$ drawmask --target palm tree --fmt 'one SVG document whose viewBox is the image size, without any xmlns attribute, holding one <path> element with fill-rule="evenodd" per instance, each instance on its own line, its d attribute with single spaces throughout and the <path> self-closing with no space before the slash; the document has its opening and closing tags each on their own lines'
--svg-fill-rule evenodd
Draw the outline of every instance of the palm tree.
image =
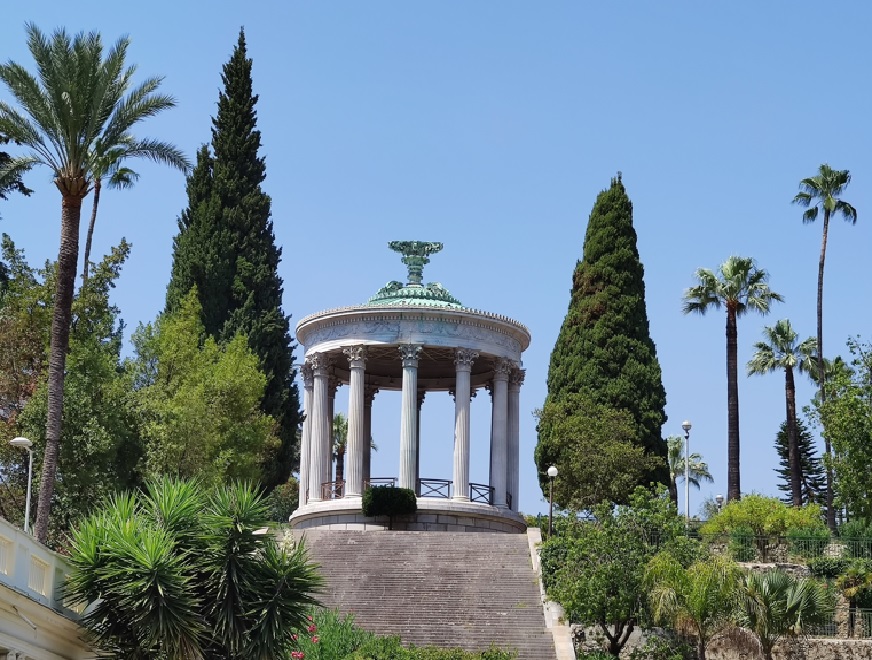
<svg viewBox="0 0 872 660">
<path fill-rule="evenodd" d="M 783 369 L 785 374 L 786 415 L 788 454 L 788 463 L 790 468 L 791 497 L 793 506 L 802 507 L 802 483 L 803 479 L 798 435 L 797 431 L 796 394 L 794 375 L 794 367 L 801 373 L 810 372 L 816 351 L 816 341 L 811 337 L 797 344 L 798 335 L 793 329 L 789 320 L 778 320 L 774 326 L 765 326 L 763 332 L 766 341 L 754 343 L 756 352 L 747 365 L 747 375 L 760 375 Z"/>
<path fill-rule="evenodd" d="M 679 436 L 669 436 L 667 440 L 667 458 L 669 473 L 669 493 L 671 501 L 677 506 L 677 482 L 679 478 L 683 479 L 685 471 L 684 448 L 684 439 Z M 699 490 L 701 486 L 701 480 L 712 484 L 714 480 L 708 469 L 707 463 L 703 461 L 700 453 L 692 453 L 689 455 L 688 468 L 689 483 Z"/>
<path fill-rule="evenodd" d="M 100 144 L 104 154 L 117 146 L 131 148 L 137 155 L 166 163 L 171 146 L 151 140 L 137 140 L 128 132 L 136 123 L 175 105 L 172 97 L 155 93 L 161 82 L 159 78 L 149 78 L 128 92 L 135 67 L 124 67 L 128 40 L 122 37 L 104 56 L 102 39 L 98 33 L 79 33 L 72 37 L 61 28 L 48 37 L 31 23 L 26 28 L 29 49 L 36 63 L 37 77 L 15 62 L 0 65 L 0 78 L 20 107 L 20 111 L 0 100 L 0 133 L 29 150 L 29 154 L 17 161 L 23 165 L 42 164 L 49 167 L 62 198 L 61 231 L 48 372 L 48 396 L 45 449 L 38 501 L 36 535 L 41 542 L 46 540 L 62 425 L 64 370 L 69 341 L 72 299 L 78 259 L 81 206 L 93 183 L 95 146 Z"/>
<path fill-rule="evenodd" d="M 736 564 L 721 556 L 714 556 L 704 561 L 698 561 L 686 569 L 668 551 L 656 555 L 645 568 L 645 582 L 652 614 L 656 623 L 668 623 L 677 628 L 691 628 L 697 639 L 697 660 L 705 660 L 707 645 L 713 636 L 730 625 L 730 615 L 741 573 Z"/>
<path fill-rule="evenodd" d="M 683 313 L 688 314 L 693 312 L 704 314 L 712 308 L 720 309 L 723 305 L 726 309 L 726 355 L 728 398 L 728 500 L 740 499 L 740 463 L 737 338 L 737 319 L 750 310 L 764 315 L 768 313 L 772 302 L 783 300 L 782 296 L 772 291 L 768 284 L 768 272 L 758 268 L 752 258 L 732 256 L 716 272 L 706 269 L 698 269 L 694 275 L 700 283 L 684 291 Z"/>
<path fill-rule="evenodd" d="M 336 462 L 336 474 L 335 481 L 338 483 L 344 481 L 344 459 L 347 446 L 348 424 L 348 420 L 346 416 L 340 412 L 335 414 L 332 425 L 333 451 L 333 457 Z"/>
<path fill-rule="evenodd" d="M 759 640 L 765 660 L 772 660 L 772 649 L 781 637 L 801 635 L 815 627 L 829 622 L 834 609 L 832 596 L 825 586 L 810 578 L 796 578 L 780 569 L 770 571 L 746 573 L 739 586 L 738 615 L 740 624 L 752 631 Z"/>
<path fill-rule="evenodd" d="M 258 488 L 242 484 L 222 485 L 210 491 L 197 482 L 165 479 L 148 484 L 144 493 L 124 493 L 111 498 L 72 531 L 70 562 L 74 568 L 64 593 L 74 601 L 89 605 L 81 621 L 107 656 L 123 658 L 250 658 L 260 660 L 285 657 L 295 628 L 301 628 L 323 582 L 302 543 L 286 552 L 268 531 L 268 508 Z"/>
<path fill-rule="evenodd" d="M 851 178 L 848 170 L 834 170 L 826 163 L 820 165 L 817 176 L 805 178 L 800 182 L 800 192 L 795 195 L 793 202 L 806 209 L 802 217 L 804 223 L 812 223 L 818 218 L 819 210 L 823 209 L 823 223 L 822 240 L 818 268 L 817 299 L 817 349 L 819 398 L 821 403 L 825 403 L 826 397 L 825 389 L 826 381 L 823 338 L 823 282 L 829 222 L 833 214 L 841 214 L 846 221 L 855 224 L 857 220 L 857 210 L 849 203 L 841 199 L 844 188 L 850 183 Z M 833 505 L 833 473 L 830 459 L 826 463 L 826 509 L 827 523 L 831 530 L 835 530 L 835 511 Z M 824 432 L 825 450 L 827 457 L 831 458 L 832 450 L 828 436 Z"/>
</svg>

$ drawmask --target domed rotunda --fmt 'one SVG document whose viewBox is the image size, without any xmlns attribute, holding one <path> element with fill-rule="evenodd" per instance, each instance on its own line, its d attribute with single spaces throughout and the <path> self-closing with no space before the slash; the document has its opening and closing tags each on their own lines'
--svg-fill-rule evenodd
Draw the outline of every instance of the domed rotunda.
<svg viewBox="0 0 872 660">
<path fill-rule="evenodd" d="M 290 518 L 293 528 L 385 529 L 389 521 L 362 516 L 360 499 L 367 486 L 388 485 L 415 490 L 418 513 L 393 520 L 393 529 L 451 531 L 525 532 L 526 525 L 517 510 L 519 489 L 519 396 L 524 377 L 521 358 L 532 338 L 524 325 L 504 316 L 466 307 L 438 282 L 423 284 L 423 270 L 430 256 L 442 250 L 442 243 L 398 240 L 387 245 L 400 254 L 408 270 L 407 282 L 391 281 L 364 304 L 319 312 L 301 319 L 297 327 L 297 340 L 304 348 L 305 361 L 302 369 L 305 417 L 301 441 L 299 507 Z M 420 475 L 419 414 L 426 392 L 449 391 L 454 399 L 453 475 L 450 481 Z M 371 475 L 371 412 L 379 391 L 398 390 L 402 392 L 399 427 L 399 463 L 397 475 Z M 470 400 L 480 388 L 487 388 L 492 402 L 489 483 L 470 483 Z M 348 385 L 348 424 L 344 481 L 332 481 L 332 423 L 335 398 L 339 385 Z"/>
</svg>

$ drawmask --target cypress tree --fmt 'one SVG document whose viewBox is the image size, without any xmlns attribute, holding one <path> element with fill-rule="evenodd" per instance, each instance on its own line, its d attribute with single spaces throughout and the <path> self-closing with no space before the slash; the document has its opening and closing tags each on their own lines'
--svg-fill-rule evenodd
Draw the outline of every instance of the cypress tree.
<svg viewBox="0 0 872 660">
<path fill-rule="evenodd" d="M 650 455 L 666 458 L 666 445 L 661 436 L 661 427 L 666 422 L 665 406 L 666 398 L 655 347 L 650 335 L 645 302 L 644 272 L 637 248 L 637 237 L 633 224 L 633 207 L 619 175 L 611 181 L 611 186 L 599 194 L 590 216 L 585 236 L 582 259 L 575 266 L 569 307 L 551 356 L 547 383 L 548 389 L 546 402 L 562 400 L 571 393 L 582 393 L 593 402 L 617 410 L 625 410 L 631 414 L 638 433 L 636 441 Z M 550 430 L 540 424 L 536 458 L 542 488 L 547 488 L 547 468 L 551 463 L 561 466 L 561 446 L 548 436 Z M 662 466 L 646 472 L 639 484 L 646 485 L 652 481 L 666 482 L 668 476 L 664 459 Z M 564 444 L 572 439 L 559 439 Z"/>
<path fill-rule="evenodd" d="M 198 153 L 196 166 L 188 180 L 188 206 L 178 219 L 179 233 L 175 239 L 172 276 L 167 293 L 167 311 L 173 312 L 194 285 L 198 290 L 206 334 L 226 343 L 240 332 L 245 333 L 268 379 L 262 409 L 276 420 L 280 447 L 264 461 L 262 476 L 264 486 L 269 489 L 287 481 L 296 460 L 297 432 L 300 421 L 299 398 L 294 380 L 293 357 L 289 317 L 282 312 L 283 283 L 277 272 L 282 250 L 276 246 L 271 216 L 271 199 L 260 189 L 266 175 L 264 158 L 258 155 L 261 144 L 255 107 L 259 97 L 252 91 L 252 61 L 247 56 L 244 32 L 240 31 L 238 42 L 222 73 L 224 89 L 219 95 L 218 112 L 212 123 L 212 151 L 204 145 Z"/>
<path fill-rule="evenodd" d="M 802 475 L 801 484 L 802 503 L 816 502 L 821 504 L 825 504 L 825 490 L 826 486 L 825 471 L 821 458 L 817 454 L 814 444 L 814 440 L 806 424 L 802 420 L 796 419 L 797 442 L 799 447 L 801 471 Z M 781 426 L 776 438 L 775 446 L 778 454 L 780 467 L 775 469 L 779 477 L 778 490 L 789 494 L 781 500 L 788 504 L 792 504 L 790 471 L 788 460 L 787 425 L 786 420 Z"/>
</svg>

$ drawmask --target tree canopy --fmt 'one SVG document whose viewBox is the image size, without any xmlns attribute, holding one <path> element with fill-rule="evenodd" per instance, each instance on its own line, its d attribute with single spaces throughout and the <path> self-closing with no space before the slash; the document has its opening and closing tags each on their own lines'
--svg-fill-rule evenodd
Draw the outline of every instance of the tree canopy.
<svg viewBox="0 0 872 660">
<path fill-rule="evenodd" d="M 297 431 L 301 420 L 297 387 L 294 381 L 293 356 L 289 317 L 282 312 L 283 282 L 277 271 L 283 251 L 275 243 L 270 198 L 260 187 L 266 177 L 265 159 L 259 155 L 261 139 L 255 107 L 259 99 L 252 89 L 252 61 L 247 56 L 244 33 L 240 32 L 238 42 L 222 73 L 224 88 L 219 94 L 217 115 L 213 120 L 211 148 L 203 146 L 198 153 L 195 167 L 187 182 L 188 206 L 178 219 L 179 233 L 174 239 L 172 276 L 167 290 L 166 311 L 177 311 L 190 291 L 196 287 L 205 334 L 221 343 L 231 342 L 238 333 L 244 334 L 267 379 L 261 402 L 261 410 L 275 420 L 279 443 L 262 456 L 261 481 L 269 489 L 286 482 L 297 460 Z"/>
<path fill-rule="evenodd" d="M 661 428 L 665 421 L 665 394 L 655 347 L 650 335 L 645 300 L 644 270 L 639 257 L 636 233 L 633 224 L 633 207 L 619 175 L 612 180 L 610 187 L 599 194 L 588 221 L 582 259 L 575 266 L 569 307 L 550 359 L 546 404 L 560 401 L 571 394 L 584 393 L 593 403 L 629 413 L 634 431 L 630 440 L 652 456 L 666 459 L 666 446 L 661 437 Z M 539 422 L 539 443 L 549 445 L 537 452 L 536 462 L 543 491 L 547 489 L 547 469 L 552 462 L 562 471 L 569 469 L 572 438 L 564 437 L 560 443 L 547 425 Z M 652 481 L 667 482 L 665 461 L 648 463 L 638 477 L 638 484 L 646 485 Z"/>
</svg>

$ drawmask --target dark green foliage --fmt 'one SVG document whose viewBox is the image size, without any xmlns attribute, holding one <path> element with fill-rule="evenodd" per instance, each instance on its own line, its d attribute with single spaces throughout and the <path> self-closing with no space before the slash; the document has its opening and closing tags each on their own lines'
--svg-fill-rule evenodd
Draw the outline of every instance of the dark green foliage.
<svg viewBox="0 0 872 660">
<path fill-rule="evenodd" d="M 434 647 L 417 647 L 413 645 L 408 648 L 403 647 L 399 637 L 386 637 L 384 638 L 376 638 L 351 655 L 346 656 L 344 660 L 511 660 L 517 657 L 515 653 L 494 648 L 479 652 L 471 652 L 456 648 L 450 649 Z"/>
<path fill-rule="evenodd" d="M 289 517 L 298 506 L 299 502 L 299 486 L 296 478 L 292 477 L 285 483 L 275 488 L 267 497 L 265 501 L 269 509 L 270 519 L 275 522 L 286 523 L 289 521 Z"/>
<path fill-rule="evenodd" d="M 323 582 L 302 543 L 289 550 L 278 547 L 272 535 L 265 533 L 267 510 L 260 493 L 250 485 L 235 483 L 205 490 L 198 482 L 165 479 L 152 482 L 143 492 L 125 493 L 108 498 L 97 512 L 79 524 L 72 534 L 70 561 L 73 568 L 65 595 L 71 601 L 91 604 L 81 622 L 95 638 L 97 647 L 118 658 L 248 658 L 262 660 L 285 657 L 293 631 L 307 625 L 306 617 Z"/>
<path fill-rule="evenodd" d="M 851 563 L 850 558 L 842 557 L 819 556 L 812 559 L 808 562 L 809 571 L 812 576 L 829 580 L 836 578 L 847 570 Z"/>
<path fill-rule="evenodd" d="M 800 459 L 802 475 L 801 492 L 803 504 L 814 502 L 824 505 L 825 499 L 826 478 L 823 463 L 815 448 L 813 437 L 806 424 L 801 420 L 797 418 L 796 423 L 797 438 L 800 454 Z M 782 423 L 776 438 L 775 446 L 778 454 L 780 467 L 775 470 L 779 476 L 778 489 L 788 495 L 781 500 L 786 503 L 791 504 L 790 471 L 788 461 L 787 426 L 786 421 Z"/>
<path fill-rule="evenodd" d="M 377 486 L 365 489 L 362 499 L 362 511 L 364 515 L 369 517 L 407 515 L 414 514 L 417 510 L 417 499 L 414 491 L 410 489 L 396 488 L 389 486 Z"/>
<path fill-rule="evenodd" d="M 188 207 L 179 218 L 179 234 L 175 237 L 172 277 L 167 290 L 166 311 L 175 311 L 188 292 L 196 285 L 202 307 L 202 319 L 207 335 L 225 343 L 241 332 L 245 334 L 267 377 L 267 385 L 261 409 L 276 420 L 280 446 L 263 461 L 262 483 L 268 490 L 286 482 L 297 460 L 297 432 L 301 420 L 297 388 L 294 382 L 293 357 L 289 317 L 282 312 L 283 283 L 277 272 L 282 250 L 276 246 L 271 215 L 271 199 L 260 189 L 265 177 L 265 161 L 258 154 L 261 145 L 255 107 L 259 97 L 252 92 L 251 60 L 247 58 L 244 34 L 240 33 L 238 43 L 222 74 L 225 89 L 219 94 L 218 110 L 212 129 L 212 154 L 206 145 L 199 150 L 194 170 L 188 180 Z"/>
<path fill-rule="evenodd" d="M 311 624 L 298 631 L 298 638 L 290 646 L 290 651 L 303 652 L 305 660 L 332 660 L 345 658 L 373 641 L 377 637 L 372 633 L 355 626 L 353 615 L 343 615 L 335 610 L 320 609 L 313 612 Z"/>
<path fill-rule="evenodd" d="M 6 200 L 10 192 L 16 192 L 26 196 L 30 195 L 32 191 L 25 187 L 21 179 L 21 175 L 28 167 L 19 166 L 7 152 L 0 151 L 0 200 Z M 6 144 L 10 141 L 0 133 L 0 145 Z"/>
<path fill-rule="evenodd" d="M 831 535 L 828 529 L 810 528 L 803 528 L 792 528 L 787 531 L 787 536 L 789 548 L 792 555 L 808 559 L 819 557 L 824 553 L 831 540 Z"/>
<path fill-rule="evenodd" d="M 731 556 L 735 561 L 742 562 L 752 561 L 756 558 L 755 539 L 754 530 L 749 527 L 736 527 L 730 531 L 728 548 Z"/>
<path fill-rule="evenodd" d="M 644 271 L 639 258 L 632 206 L 620 177 L 612 180 L 610 188 L 600 193 L 591 213 L 586 232 L 582 259 L 575 267 L 569 308 L 551 356 L 548 378 L 547 402 L 559 400 L 572 393 L 586 393 L 595 403 L 630 412 L 637 429 L 637 443 L 649 453 L 666 459 L 666 445 L 661 436 L 661 427 L 666 422 L 665 407 L 666 399 L 655 347 L 650 335 L 645 302 Z M 541 452 L 536 456 L 542 489 L 547 492 L 548 480 L 545 474 L 551 460 L 559 467 L 563 467 L 560 455 L 543 456 Z M 665 463 L 639 480 L 642 486 L 654 481 L 667 482 Z M 539 442 L 549 431 L 539 425 Z"/>
</svg>

